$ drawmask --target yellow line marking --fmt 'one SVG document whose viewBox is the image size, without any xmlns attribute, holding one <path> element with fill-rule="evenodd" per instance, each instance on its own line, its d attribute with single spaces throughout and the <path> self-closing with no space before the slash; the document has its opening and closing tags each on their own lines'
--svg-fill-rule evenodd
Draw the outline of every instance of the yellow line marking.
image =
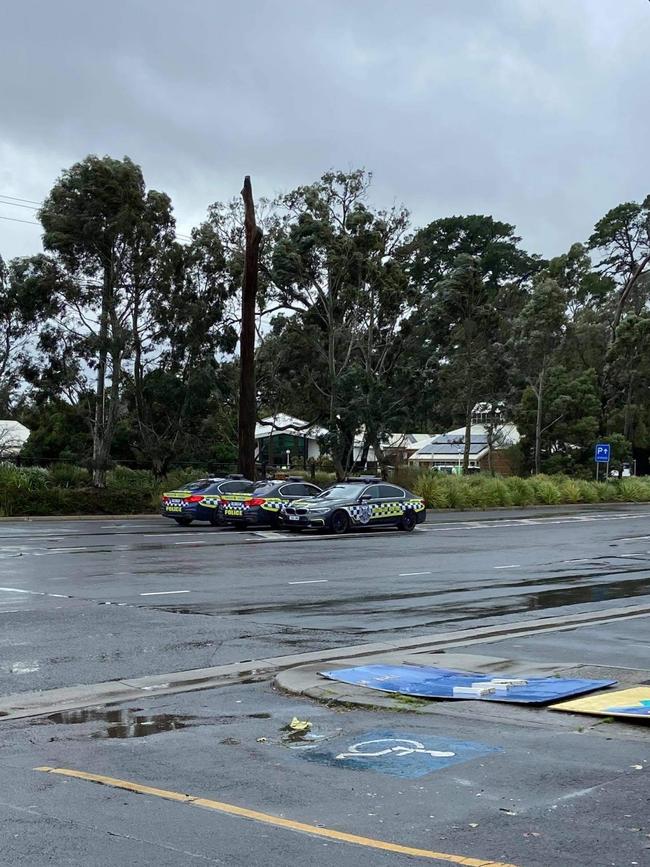
<svg viewBox="0 0 650 867">
<path fill-rule="evenodd" d="M 33 770 L 66 776 L 101 784 L 141 794 L 145 794 L 200 807 L 286 829 L 366 847 L 395 853 L 451 863 L 465 867 L 516 867 L 516 865 L 500 862 L 426 850 L 365 837 L 316 826 L 288 819 L 222 802 L 182 793 L 157 788 L 106 776 L 71 769 L 42 766 Z"/>
</svg>

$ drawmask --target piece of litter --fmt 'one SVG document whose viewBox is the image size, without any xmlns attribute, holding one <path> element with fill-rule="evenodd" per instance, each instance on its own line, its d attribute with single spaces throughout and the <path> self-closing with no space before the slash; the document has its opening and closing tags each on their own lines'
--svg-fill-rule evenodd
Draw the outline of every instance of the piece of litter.
<svg viewBox="0 0 650 867">
<path fill-rule="evenodd" d="M 469 827 L 474 828 L 480 827 L 479 826 L 479 824 L 477 823 L 469 823 Z"/>
<path fill-rule="evenodd" d="M 643 770 L 643 765 L 637 764 L 633 765 L 632 764 L 631 768 L 637 770 Z"/>
<path fill-rule="evenodd" d="M 501 812 L 503 812 L 508 815 L 514 816 L 518 815 L 516 811 L 509 810 L 505 808 L 499 808 Z"/>
<path fill-rule="evenodd" d="M 293 717 L 293 718 L 286 728 L 289 730 L 296 732 L 304 732 L 310 730 L 312 726 L 312 722 L 305 720 L 301 720 L 297 717 Z"/>
<path fill-rule="evenodd" d="M 482 684 L 467 686 L 453 686 L 453 697 L 473 697 L 478 698 L 496 693 L 496 688 L 491 686 L 486 686 Z"/>
<path fill-rule="evenodd" d="M 265 737 L 260 737 L 255 740 L 259 743 L 265 743 L 267 742 L 267 738 Z"/>
</svg>

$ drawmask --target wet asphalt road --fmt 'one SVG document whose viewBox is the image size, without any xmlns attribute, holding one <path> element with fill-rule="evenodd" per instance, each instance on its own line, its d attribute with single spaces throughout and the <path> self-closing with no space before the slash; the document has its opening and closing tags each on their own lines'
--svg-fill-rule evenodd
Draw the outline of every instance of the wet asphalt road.
<svg viewBox="0 0 650 867">
<path fill-rule="evenodd" d="M 396 531 L 368 532 L 340 538 L 220 529 L 197 525 L 182 529 L 161 518 L 126 520 L 4 522 L 0 523 L 0 689 L 3 694 L 188 669 L 357 643 L 446 631 L 457 626 L 602 608 L 650 599 L 650 508 L 639 504 L 595 509 L 537 510 L 453 515 L 437 514 L 410 535 Z"/>
<path fill-rule="evenodd" d="M 647 726 L 586 724 L 578 715 L 463 703 L 423 717 L 406 705 L 401 713 L 335 709 L 277 692 L 268 680 L 102 708 L 0 723 L 0 863 L 10 865 L 225 865 L 401 867 L 417 863 L 526 867 L 615 867 L 648 863 L 650 846 Z M 474 623 L 504 622 L 650 601 L 650 507 L 632 506 L 434 516 L 410 536 L 390 531 L 336 539 L 170 526 L 163 520 L 0 522 L 0 690 L 7 693 L 150 674 L 410 635 L 434 634 Z M 562 632 L 515 637 L 468 648 L 472 653 L 647 669 L 647 617 Z M 395 738 L 438 739 L 462 755 L 471 745 L 484 751 L 476 758 L 407 778 L 397 756 L 389 773 L 338 762 L 339 752 L 381 730 Z M 144 794 L 66 776 L 66 768 L 152 788 Z M 293 716 L 311 720 L 314 741 L 291 740 L 284 728 Z M 185 802 L 186 793 L 253 812 L 245 818 Z M 417 859 L 389 848 L 394 844 L 428 850 L 442 858 Z M 264 815 L 304 823 L 313 833 L 267 824 Z M 353 845 L 340 834 L 361 835 L 374 843 Z M 317 837 L 319 829 L 333 829 L 337 837 Z M 39 770 L 43 766 L 64 769 L 63 776 Z"/>
</svg>

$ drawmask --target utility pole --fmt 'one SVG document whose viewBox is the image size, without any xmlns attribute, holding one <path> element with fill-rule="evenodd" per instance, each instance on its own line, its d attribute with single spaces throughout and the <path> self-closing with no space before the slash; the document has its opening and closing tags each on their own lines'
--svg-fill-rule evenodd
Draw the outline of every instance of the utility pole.
<svg viewBox="0 0 650 867">
<path fill-rule="evenodd" d="M 251 480 L 255 480 L 255 441 L 256 407 L 255 353 L 255 320 L 258 279 L 259 249 L 263 234 L 261 228 L 256 224 L 254 203 L 250 176 L 246 176 L 241 194 L 244 202 L 245 216 L 245 257 L 242 294 L 240 342 L 240 376 L 238 442 L 239 448 L 239 472 Z"/>
</svg>

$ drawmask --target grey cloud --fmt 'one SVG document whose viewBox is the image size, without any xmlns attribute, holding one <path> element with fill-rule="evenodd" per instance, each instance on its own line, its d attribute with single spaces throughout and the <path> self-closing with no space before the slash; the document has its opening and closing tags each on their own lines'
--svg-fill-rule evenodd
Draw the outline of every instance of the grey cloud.
<svg viewBox="0 0 650 867">
<path fill-rule="evenodd" d="M 90 152 L 129 155 L 142 164 L 149 184 L 171 193 L 183 230 L 203 216 L 208 202 L 237 194 L 243 173 L 252 173 L 257 194 L 270 194 L 314 179 L 326 168 L 364 165 L 375 172 L 375 201 L 407 203 L 417 224 L 451 213 L 486 212 L 515 223 L 529 248 L 552 256 L 588 234 L 594 221 L 615 203 L 647 194 L 644 153 L 648 130 L 646 50 L 650 37 L 650 5 L 644 0 L 410 0 L 273 0 L 251 0 L 237 4 L 207 0 L 119 0 L 103 5 L 72 0 L 25 0 L 5 8 L 0 45 L 0 71 L 5 85 L 0 96 L 0 155 L 11 154 L 0 170 L 1 192 L 32 198 L 44 195 L 60 170 Z M 0 221 L 0 252 L 27 252 L 35 232 Z"/>
</svg>

